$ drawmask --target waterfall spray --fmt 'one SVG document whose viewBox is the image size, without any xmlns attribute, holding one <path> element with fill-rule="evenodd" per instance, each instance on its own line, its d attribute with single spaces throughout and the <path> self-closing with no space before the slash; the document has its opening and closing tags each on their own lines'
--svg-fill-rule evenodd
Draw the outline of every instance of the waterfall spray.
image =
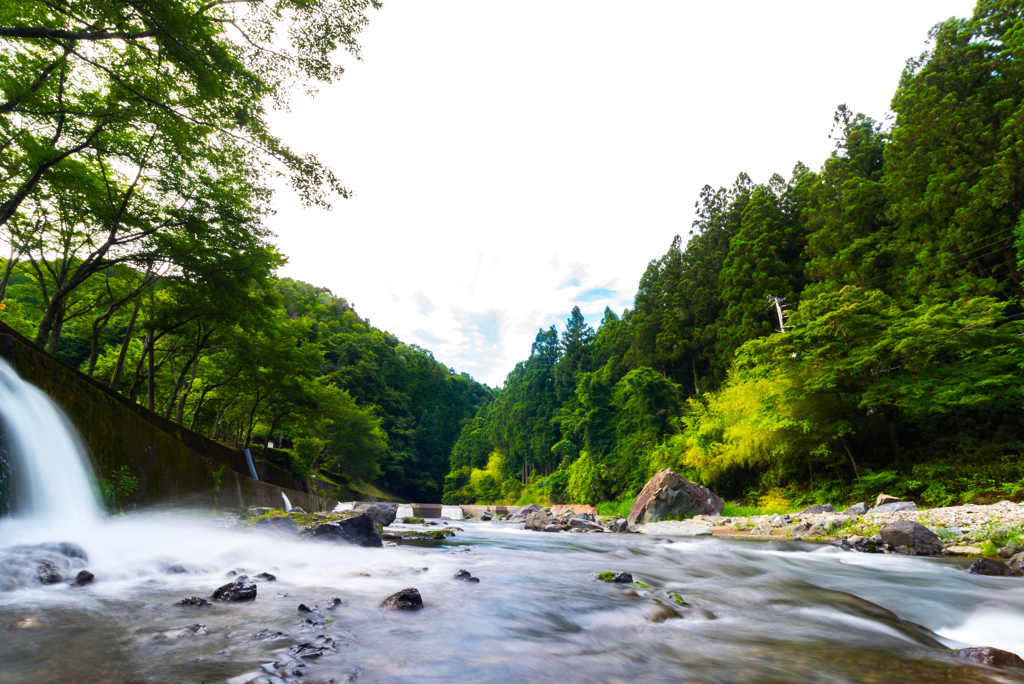
<svg viewBox="0 0 1024 684">
<path fill-rule="evenodd" d="M 39 389 L 22 380 L 7 362 L 0 357 L 0 426 L 4 434 L 10 462 L 13 516 L 30 518 L 66 527 L 98 520 L 101 512 L 95 493 L 95 480 L 86 450 L 74 427 L 55 403 Z"/>
</svg>

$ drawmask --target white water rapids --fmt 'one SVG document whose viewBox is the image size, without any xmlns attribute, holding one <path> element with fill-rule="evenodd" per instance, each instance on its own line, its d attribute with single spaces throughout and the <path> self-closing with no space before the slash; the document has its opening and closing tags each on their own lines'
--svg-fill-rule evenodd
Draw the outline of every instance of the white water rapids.
<svg viewBox="0 0 1024 684">
<path fill-rule="evenodd" d="M 230 528 L 232 521 L 209 512 L 163 510 L 108 518 L 99 514 L 86 454 L 59 409 L 0 365 L 0 418 L 18 483 L 17 514 L 0 521 L 0 575 L 8 571 L 10 560 L 43 543 L 71 542 L 88 556 L 75 562 L 96 575 L 86 587 L 21 581 L 0 596 L 0 684 L 31 682 L 190 682 L 259 681 L 263 665 L 281 660 L 294 645 L 330 638 L 335 646 L 294 673 L 267 682 L 547 682 L 857 682 L 898 680 L 920 682 L 1024 682 L 1024 674 L 963 663 L 946 647 L 993 646 L 1024 654 L 1024 579 L 970 576 L 963 561 L 847 553 L 818 544 L 600 534 L 544 534 L 499 522 L 462 521 L 454 539 L 406 543 L 382 549 L 283 538 Z M 254 602 L 198 608 L 176 605 L 183 597 L 207 597 L 236 572 L 275 574 L 275 581 L 257 579 L 258 597 Z M 426 607 L 413 614 L 380 610 L 383 598 L 406 587 L 417 587 Z M 595 582 L 593 572 L 629 571 L 649 588 Z M 321 624 L 309 624 L 299 604 L 320 605 Z M 451 579 L 462 567 L 481 580 L 477 585 Z M 689 605 L 677 605 L 669 592 L 677 592 Z M 342 605 L 328 612 L 332 597 L 340 597 Z M 402 529 L 439 529 L 435 527 L 394 525 Z"/>
</svg>

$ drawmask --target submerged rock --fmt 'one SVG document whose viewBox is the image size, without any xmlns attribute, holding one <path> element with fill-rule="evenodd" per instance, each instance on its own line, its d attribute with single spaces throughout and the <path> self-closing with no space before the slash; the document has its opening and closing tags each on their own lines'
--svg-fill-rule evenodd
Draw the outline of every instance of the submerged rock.
<svg viewBox="0 0 1024 684">
<path fill-rule="evenodd" d="M 257 587 L 256 583 L 250 581 L 246 575 L 241 575 L 232 582 L 224 585 L 215 590 L 211 597 L 214 600 L 226 602 L 243 602 L 255 600 L 257 595 Z"/>
<path fill-rule="evenodd" d="M 323 523 L 314 529 L 312 536 L 321 539 L 350 543 L 365 547 L 383 547 L 381 535 L 376 523 L 366 512 L 361 514 L 336 522 Z"/>
<path fill-rule="evenodd" d="M 87 562 L 87 555 L 81 547 L 71 543 L 63 542 L 32 545 L 17 545 L 4 550 L 0 558 L 0 591 L 8 591 L 35 586 L 57 584 L 69 577 L 73 577 Z"/>
<path fill-rule="evenodd" d="M 206 599 L 201 597 L 193 596 L 179 601 L 176 605 L 202 608 L 203 607 L 212 607 L 212 603 Z"/>
<path fill-rule="evenodd" d="M 354 508 L 355 511 L 363 512 L 370 516 L 373 520 L 382 526 L 386 527 L 392 524 L 396 520 L 398 504 L 379 503 L 357 504 Z"/>
<path fill-rule="evenodd" d="M 901 520 L 889 524 L 880 531 L 881 541 L 897 552 L 906 553 L 910 555 L 932 555 L 944 553 L 944 546 L 940 538 L 933 532 L 921 524 L 907 520 Z"/>
<path fill-rule="evenodd" d="M 92 583 L 95 578 L 94 574 L 86 570 L 82 570 L 77 575 L 75 579 L 72 583 L 72 587 L 81 587 Z"/>
<path fill-rule="evenodd" d="M 464 569 L 460 569 L 454 576 L 453 574 L 453 579 L 474 583 L 478 583 L 480 581 L 479 578 L 472 577 L 470 573 Z"/>
<path fill-rule="evenodd" d="M 973 562 L 968 571 L 973 574 L 992 576 L 1019 577 L 1024 576 L 1024 572 L 1016 568 L 997 561 L 984 558 L 978 558 Z"/>
<path fill-rule="evenodd" d="M 689 482 L 670 469 L 663 469 L 650 479 L 636 498 L 631 508 L 628 518 L 628 524 L 652 522 L 672 517 L 681 518 L 700 514 L 707 515 L 720 515 L 724 507 L 724 501 L 710 490 L 700 485 Z"/>
<path fill-rule="evenodd" d="M 380 607 L 392 610 L 413 611 L 418 610 L 423 608 L 422 598 L 418 590 L 414 588 L 406 588 L 390 596 L 383 601 Z"/>
<path fill-rule="evenodd" d="M 604 572 L 598 574 L 597 578 L 604 582 L 621 583 L 633 583 L 633 576 L 628 572 Z"/>
<path fill-rule="evenodd" d="M 1024 668 L 1024 659 L 1020 658 L 1017 654 L 1007 651 L 989 647 L 961 648 L 958 654 L 960 658 L 968 661 L 996 667 L 1011 667 Z"/>
<path fill-rule="evenodd" d="M 267 572 L 263 572 L 256 575 L 254 577 L 255 580 L 270 582 L 276 581 L 276 576 Z"/>
</svg>

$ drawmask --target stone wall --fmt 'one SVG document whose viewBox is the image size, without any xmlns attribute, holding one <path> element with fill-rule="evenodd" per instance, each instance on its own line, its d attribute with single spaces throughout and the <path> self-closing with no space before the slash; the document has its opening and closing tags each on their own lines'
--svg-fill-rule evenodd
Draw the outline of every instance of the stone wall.
<svg viewBox="0 0 1024 684">
<path fill-rule="evenodd" d="M 106 477 L 124 465 L 140 482 L 128 503 L 143 506 L 166 504 L 234 509 L 252 505 L 282 507 L 282 490 L 293 504 L 308 511 L 325 510 L 329 503 L 322 497 L 307 493 L 305 483 L 297 482 L 289 472 L 264 462 L 256 465 L 261 482 L 250 478 L 243 454 L 195 433 L 133 402 L 43 351 L 14 330 L 0 322 L 0 353 L 9 360 L 22 378 L 40 388 L 62 407 L 90 449 L 98 477 Z"/>
</svg>

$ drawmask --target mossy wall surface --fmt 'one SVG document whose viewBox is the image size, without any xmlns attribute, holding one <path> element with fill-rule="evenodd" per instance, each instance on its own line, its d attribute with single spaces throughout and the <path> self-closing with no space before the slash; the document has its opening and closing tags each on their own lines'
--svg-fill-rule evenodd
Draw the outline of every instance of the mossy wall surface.
<svg viewBox="0 0 1024 684">
<path fill-rule="evenodd" d="M 297 483 L 289 472 L 264 462 L 257 464 L 257 472 L 262 481 L 251 480 L 243 454 L 204 437 L 132 402 L 61 361 L 47 354 L 14 330 L 0 322 L 0 336 L 9 336 L 0 341 L 0 348 L 22 378 L 43 390 L 61 406 L 90 449 L 98 477 L 105 477 L 124 465 L 140 482 L 129 502 L 142 506 L 166 504 L 233 509 L 252 505 L 282 507 L 282 489 L 293 505 L 311 511 L 327 509 L 327 501 L 321 497 L 306 493 L 305 483 Z M 221 470 L 219 491 L 215 491 L 215 474 Z"/>
</svg>

